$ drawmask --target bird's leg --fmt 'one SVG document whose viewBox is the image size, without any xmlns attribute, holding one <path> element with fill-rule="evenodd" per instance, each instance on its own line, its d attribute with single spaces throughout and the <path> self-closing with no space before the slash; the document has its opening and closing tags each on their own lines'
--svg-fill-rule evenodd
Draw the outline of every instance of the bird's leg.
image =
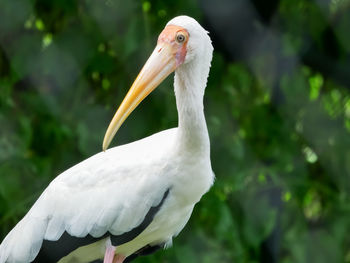
<svg viewBox="0 0 350 263">
<path fill-rule="evenodd" d="M 114 259 L 113 263 L 123 263 L 123 262 L 126 257 L 120 254 L 117 254 L 115 258 Z"/>
<path fill-rule="evenodd" d="M 105 252 L 104 259 L 103 263 L 123 263 L 123 262 L 126 257 L 120 254 L 115 255 L 115 253 L 116 247 L 112 245 L 111 240 L 108 238 L 106 242 L 106 248 Z"/>
<path fill-rule="evenodd" d="M 107 242 L 107 244 L 105 252 L 104 259 L 103 263 L 111 263 L 115 262 L 112 260 L 114 260 L 115 252 L 116 247 L 110 244 L 110 242 Z"/>
</svg>

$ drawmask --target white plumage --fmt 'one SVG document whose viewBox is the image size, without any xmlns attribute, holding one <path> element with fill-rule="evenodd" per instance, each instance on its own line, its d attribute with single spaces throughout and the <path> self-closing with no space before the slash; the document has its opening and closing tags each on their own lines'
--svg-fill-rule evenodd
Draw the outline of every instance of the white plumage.
<svg viewBox="0 0 350 263">
<path fill-rule="evenodd" d="M 117 236 L 132 230 L 141 224 L 152 207 L 160 206 L 159 210 L 146 228 L 133 239 L 116 247 L 115 253 L 127 257 L 147 245 L 171 244 L 172 238 L 180 232 L 187 222 L 194 206 L 213 183 L 214 176 L 211 167 L 210 158 L 209 139 L 203 111 L 203 97 L 212 56 L 211 42 L 205 30 L 192 18 L 185 16 L 173 18 L 168 24 L 184 28 L 189 34 L 184 62 L 176 67 L 175 80 L 174 84 L 179 118 L 179 127 L 161 132 L 135 142 L 110 149 L 104 152 L 99 153 L 69 169 L 53 180 L 26 215 L 6 237 L 0 245 L 0 263 L 23 263 L 32 262 L 40 251 L 43 240 L 58 241 L 64 232 L 75 237 L 85 237 L 89 235 L 98 238 L 108 233 Z M 108 236 L 96 242 L 77 249 L 64 258 L 59 262 L 87 262 L 103 258 L 105 248 L 109 241 Z M 159 43 L 154 52 L 162 53 Z"/>
</svg>

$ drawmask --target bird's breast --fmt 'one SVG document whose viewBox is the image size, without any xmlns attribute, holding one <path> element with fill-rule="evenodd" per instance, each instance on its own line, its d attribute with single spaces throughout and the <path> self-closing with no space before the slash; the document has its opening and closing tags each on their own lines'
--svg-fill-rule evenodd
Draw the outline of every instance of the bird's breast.
<svg viewBox="0 0 350 263">
<path fill-rule="evenodd" d="M 173 191 L 179 203 L 183 202 L 188 205 L 194 204 L 198 202 L 201 198 L 210 188 L 213 183 L 214 177 L 211 167 L 210 160 L 205 158 L 192 158 L 190 157 L 178 163 L 174 173 Z"/>
</svg>

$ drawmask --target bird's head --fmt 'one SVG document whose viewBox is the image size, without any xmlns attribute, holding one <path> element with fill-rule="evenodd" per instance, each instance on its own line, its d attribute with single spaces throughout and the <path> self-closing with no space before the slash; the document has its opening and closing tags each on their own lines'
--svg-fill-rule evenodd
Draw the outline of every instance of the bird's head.
<svg viewBox="0 0 350 263">
<path fill-rule="evenodd" d="M 164 79 L 178 68 L 185 64 L 191 63 L 197 57 L 203 55 L 203 52 L 209 52 L 211 61 L 212 46 L 210 39 L 206 32 L 195 19 L 187 16 L 178 16 L 168 22 L 166 26 L 159 36 L 156 47 L 143 67 L 114 116 L 106 132 L 103 143 L 103 150 L 107 149 L 117 131 L 125 120 L 144 98 L 154 90 Z"/>
</svg>

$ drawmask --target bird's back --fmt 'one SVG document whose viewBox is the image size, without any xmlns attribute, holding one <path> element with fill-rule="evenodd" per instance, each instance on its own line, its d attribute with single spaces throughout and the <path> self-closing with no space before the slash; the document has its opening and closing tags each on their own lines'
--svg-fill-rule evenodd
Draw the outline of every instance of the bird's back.
<svg viewBox="0 0 350 263">
<path fill-rule="evenodd" d="M 140 224 L 151 207 L 155 206 L 160 203 L 169 186 L 164 180 L 159 180 L 159 172 L 167 161 L 167 150 L 172 147 L 177 129 L 170 129 L 132 143 L 113 148 L 97 154 L 65 171 L 53 180 L 26 215 L 6 237 L 0 245 L 0 263 L 21 262 L 32 262 L 40 250 L 43 240 L 59 240 L 65 232 L 74 237 L 85 237 L 89 235 L 93 238 L 100 238 L 108 232 L 114 235 L 120 235 L 131 230 Z"/>
</svg>

